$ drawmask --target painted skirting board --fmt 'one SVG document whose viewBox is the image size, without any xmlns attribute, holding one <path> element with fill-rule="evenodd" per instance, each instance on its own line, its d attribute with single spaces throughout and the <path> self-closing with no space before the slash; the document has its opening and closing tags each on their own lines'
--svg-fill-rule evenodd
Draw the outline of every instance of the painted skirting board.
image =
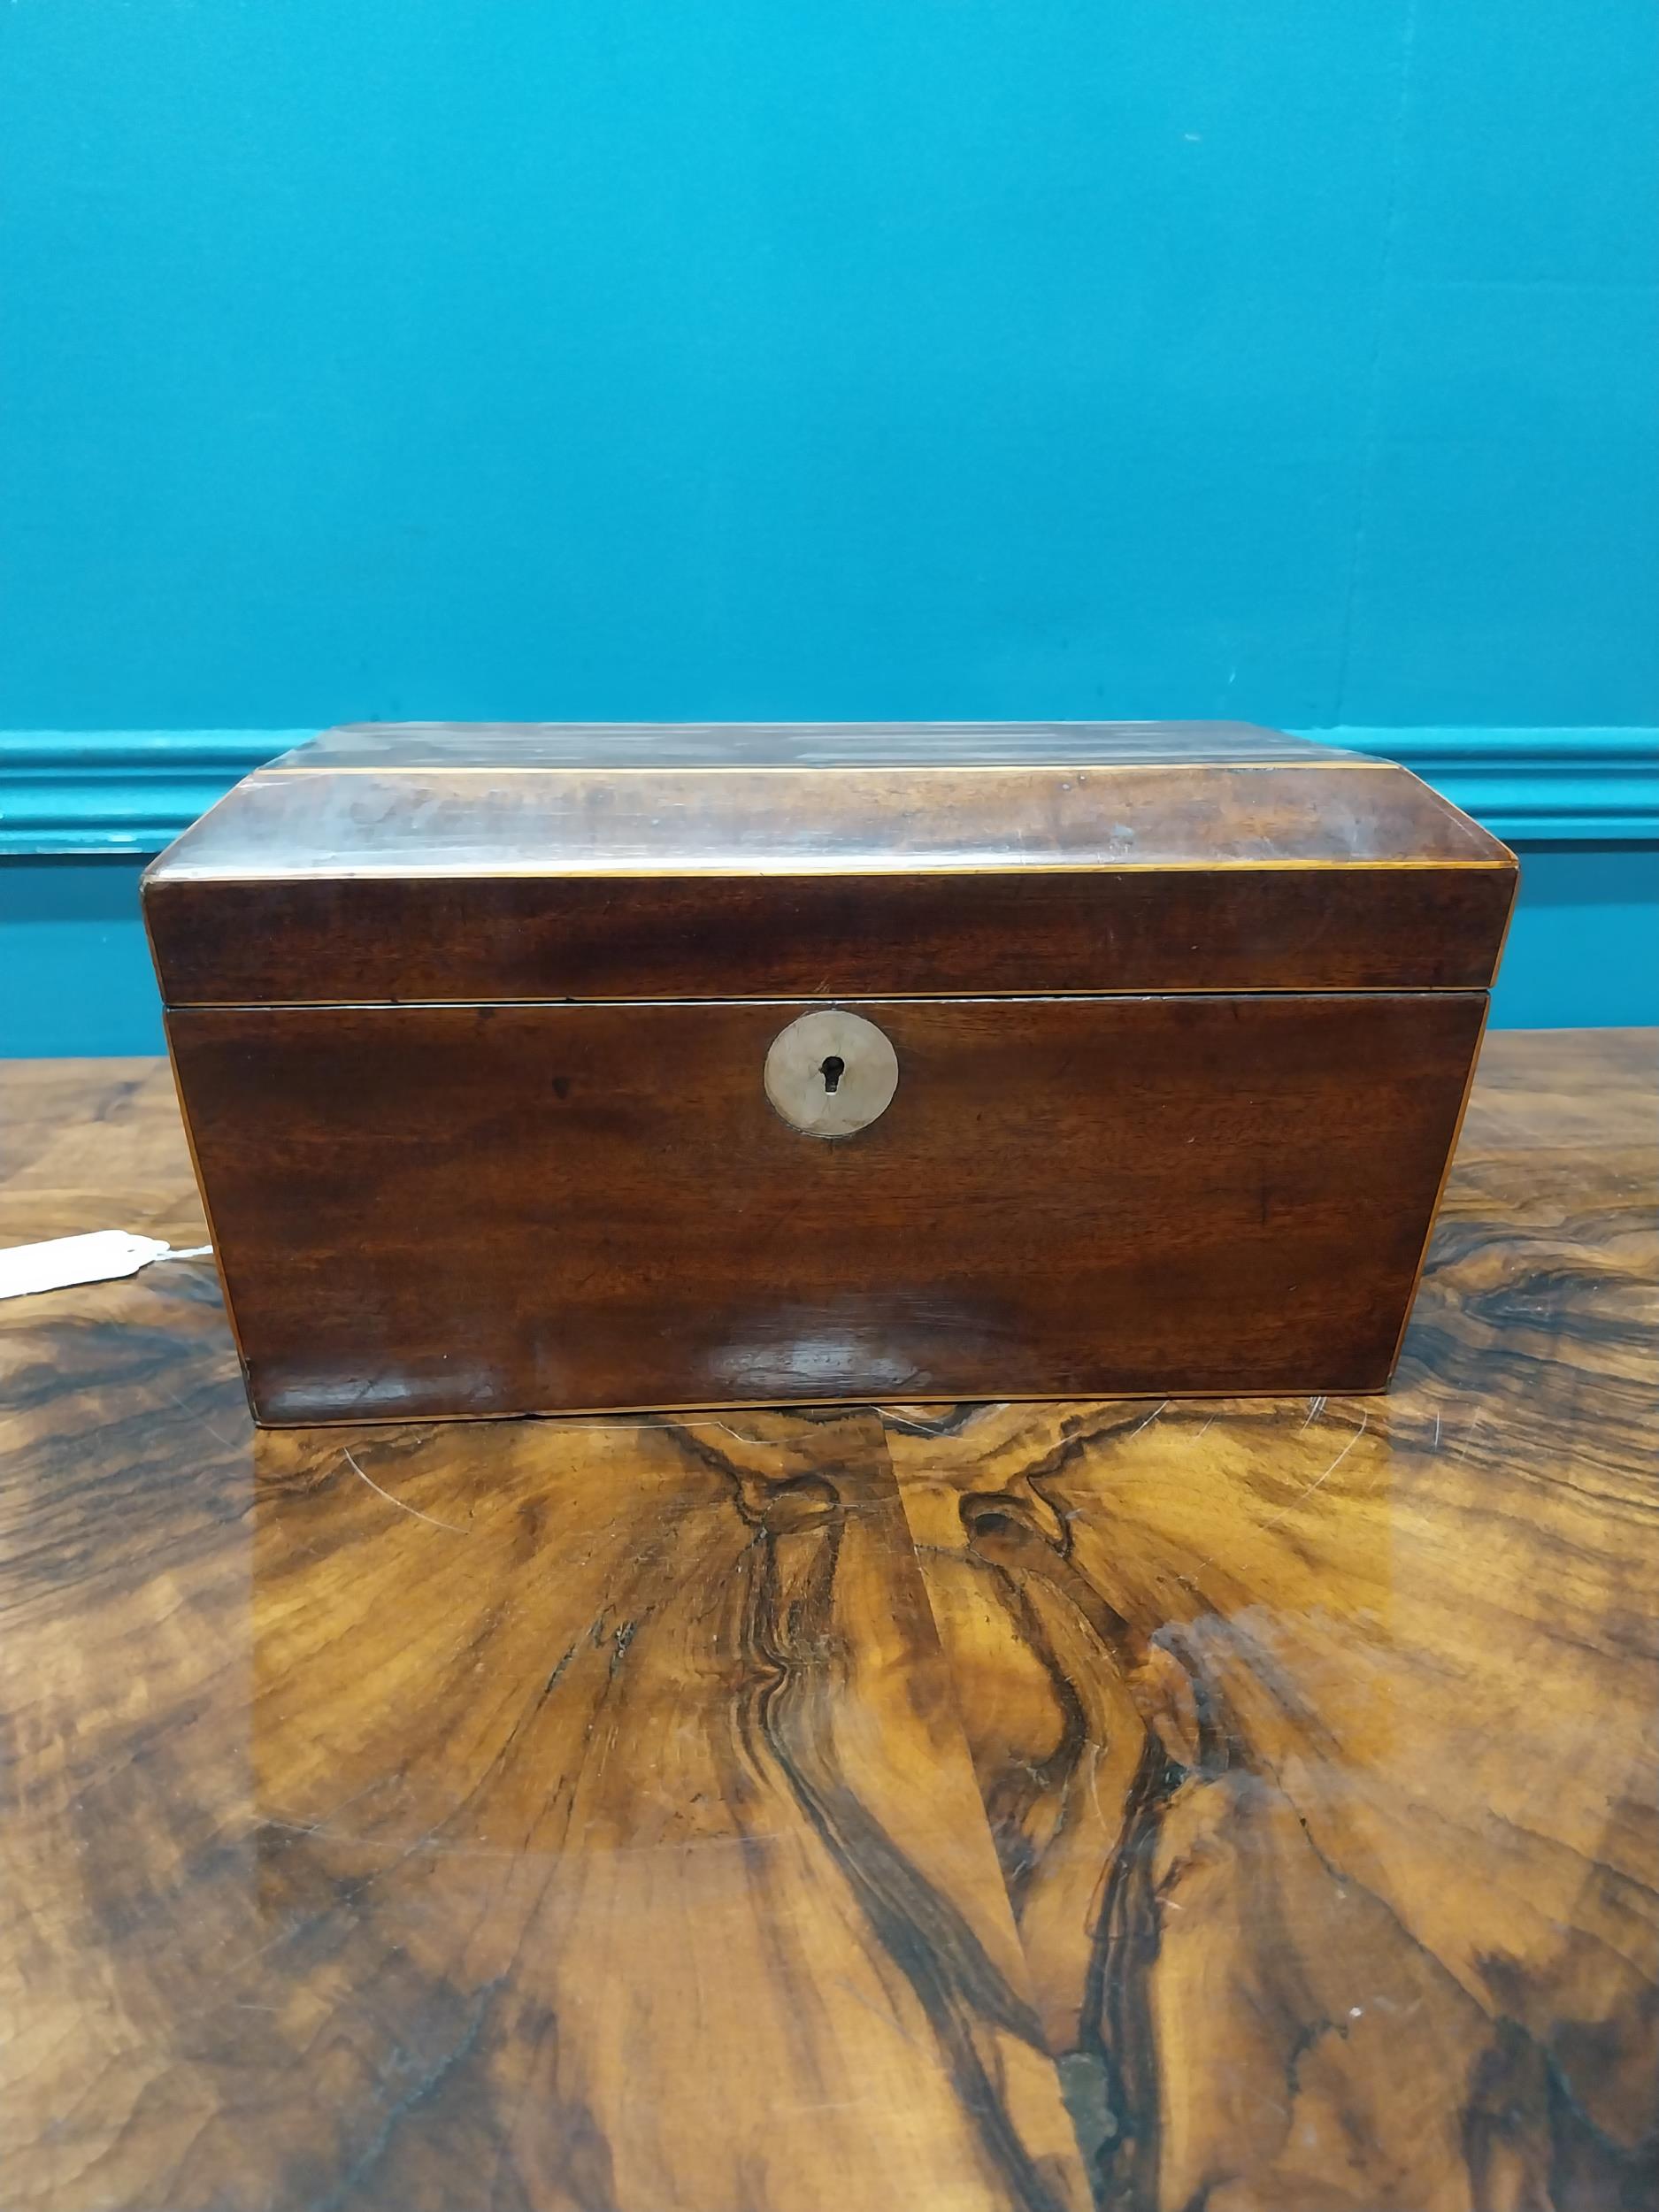
<svg viewBox="0 0 1659 2212">
<path fill-rule="evenodd" d="M 1659 728 L 1348 728 L 1306 733 L 1400 761 L 1508 841 L 1564 843 L 1659 841 Z"/>
<path fill-rule="evenodd" d="M 0 854 L 43 855 L 157 852 L 250 769 L 314 733 L 308 730 L 0 732 Z M 1659 729 L 1420 727 L 1350 729 L 1305 733 L 1403 762 L 1507 840 L 1563 843 L 1659 841 Z"/>
<path fill-rule="evenodd" d="M 0 731 L 0 855 L 102 854 L 150 855 L 159 851 L 246 772 L 316 732 L 261 728 L 236 730 L 93 731 Z"/>
</svg>

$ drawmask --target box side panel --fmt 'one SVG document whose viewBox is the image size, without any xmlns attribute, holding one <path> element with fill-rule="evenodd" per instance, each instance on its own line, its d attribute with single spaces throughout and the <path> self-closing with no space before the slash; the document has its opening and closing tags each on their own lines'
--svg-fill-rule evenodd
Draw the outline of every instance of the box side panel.
<svg viewBox="0 0 1659 2212">
<path fill-rule="evenodd" d="M 804 1005 L 181 1010 L 170 1017 L 174 1050 L 257 1410 L 278 1423 L 801 1400 L 1372 1389 L 1386 1380 L 1464 1089 L 1485 1003 L 1479 994 L 864 1003 L 897 1052 L 899 1087 L 887 1112 L 857 1134 L 827 1142 L 790 1127 L 768 1103 L 762 1072 L 772 1038 Z"/>
<path fill-rule="evenodd" d="M 971 873 L 571 877 L 149 879 L 145 905 L 165 996 L 172 1005 L 657 999 L 1196 991 L 1481 990 L 1490 984 L 1516 885 L 1513 866 L 1343 866 L 1302 869 L 982 871 Z"/>
</svg>

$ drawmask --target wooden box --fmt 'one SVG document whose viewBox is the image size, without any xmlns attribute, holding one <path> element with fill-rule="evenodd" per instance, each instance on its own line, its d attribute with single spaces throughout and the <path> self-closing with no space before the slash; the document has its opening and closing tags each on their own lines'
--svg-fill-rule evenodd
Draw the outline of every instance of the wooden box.
<svg viewBox="0 0 1659 2212">
<path fill-rule="evenodd" d="M 1388 1379 L 1459 1122 L 1517 879 L 1511 854 L 1402 768 L 1236 725 L 369 727 L 335 731 L 250 777 L 150 867 L 143 895 L 178 1079 L 255 1414 L 268 1424 L 834 1400 L 1376 1391 Z"/>
</svg>

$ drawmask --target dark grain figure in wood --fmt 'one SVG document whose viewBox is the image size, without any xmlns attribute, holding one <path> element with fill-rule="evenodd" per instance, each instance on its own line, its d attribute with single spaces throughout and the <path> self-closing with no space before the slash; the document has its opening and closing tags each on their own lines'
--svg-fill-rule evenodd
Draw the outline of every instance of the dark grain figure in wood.
<svg viewBox="0 0 1659 2212">
<path fill-rule="evenodd" d="M 1513 1147 L 1509 1100 L 1479 1093 L 1396 1387 L 1386 1400 L 1315 1400 L 1290 1421 L 1272 1408 L 1170 1404 L 894 1414 L 888 1442 L 954 1673 L 985 1801 L 1043 2010 L 1102 2204 L 1136 2212 L 1196 2205 L 1350 2212 L 1647 2206 L 1659 2186 L 1659 1882 L 1655 1578 L 1655 1196 L 1651 1059 L 1601 1047 L 1597 1079 L 1570 1085 L 1558 1104 L 1603 1141 Z"/>
<path fill-rule="evenodd" d="M 890 2212 L 1102 2206 L 1141 2212 L 1647 2212 L 1659 2191 L 1659 1702 L 1655 1040 L 1490 1039 L 1396 1385 L 1385 1399 L 1101 1402 L 253 1432 L 211 1264 L 198 1259 L 0 1308 L 0 2201 L 8 2212 Z M 204 1231 L 165 1069 L 120 1062 L 0 1069 L 0 1240 L 21 1241 L 116 1221 L 188 1246 Z"/>
</svg>

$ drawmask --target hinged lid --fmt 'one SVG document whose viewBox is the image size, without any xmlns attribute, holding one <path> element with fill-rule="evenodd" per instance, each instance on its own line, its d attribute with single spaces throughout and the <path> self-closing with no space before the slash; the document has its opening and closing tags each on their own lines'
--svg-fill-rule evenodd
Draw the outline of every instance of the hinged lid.
<svg viewBox="0 0 1659 2212">
<path fill-rule="evenodd" d="M 1239 724 L 367 726 L 333 731 L 250 775 L 151 865 L 144 901 L 165 996 L 171 1004 L 387 1002 L 1485 987 L 1494 968 L 1516 879 L 1513 856 L 1476 824 L 1400 766 Z"/>
</svg>

